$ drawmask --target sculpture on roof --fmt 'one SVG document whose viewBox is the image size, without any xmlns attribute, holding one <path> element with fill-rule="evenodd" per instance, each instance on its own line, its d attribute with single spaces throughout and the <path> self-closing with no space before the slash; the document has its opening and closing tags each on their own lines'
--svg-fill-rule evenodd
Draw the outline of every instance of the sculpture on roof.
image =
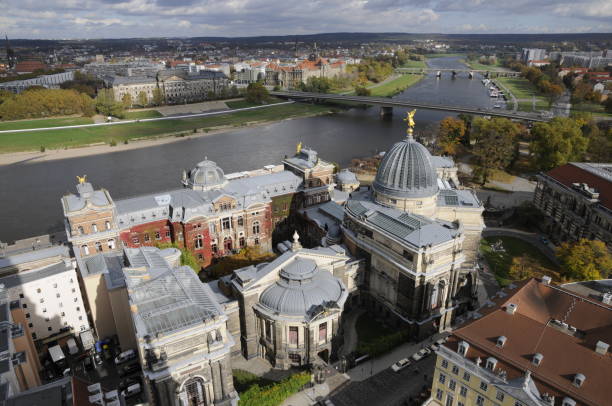
<svg viewBox="0 0 612 406">
<path fill-rule="evenodd" d="M 300 153 L 302 149 L 302 143 L 301 141 L 297 144 L 296 149 L 296 154 L 300 154 Z"/>
<path fill-rule="evenodd" d="M 408 127 L 407 132 L 408 136 L 411 137 L 415 126 L 414 116 L 416 113 L 416 109 L 406 113 L 408 114 L 404 120 L 408 123 Z"/>
<path fill-rule="evenodd" d="M 86 181 L 87 175 L 83 175 L 82 177 L 77 175 L 76 177 L 79 183 L 80 184 L 84 184 Z"/>
</svg>

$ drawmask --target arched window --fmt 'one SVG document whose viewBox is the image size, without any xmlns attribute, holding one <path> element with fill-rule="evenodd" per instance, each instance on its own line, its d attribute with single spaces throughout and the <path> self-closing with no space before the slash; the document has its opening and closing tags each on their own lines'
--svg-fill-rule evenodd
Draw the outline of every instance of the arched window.
<svg viewBox="0 0 612 406">
<path fill-rule="evenodd" d="M 107 243 L 108 243 L 108 248 L 112 250 L 115 249 L 115 240 L 113 239 L 109 239 Z"/>
<path fill-rule="evenodd" d="M 227 251 L 231 251 L 232 249 L 232 239 L 229 237 L 225 237 L 224 240 L 223 245 L 224 243 L 224 250 Z"/>
<path fill-rule="evenodd" d="M 195 248 L 198 249 L 202 248 L 203 246 L 203 236 L 201 235 L 196 235 L 195 240 Z"/>
<path fill-rule="evenodd" d="M 111 225 L 110 221 L 107 221 L 105 222 L 106 230 L 110 230 L 111 229 Z"/>
<path fill-rule="evenodd" d="M 245 239 L 242 235 L 239 239 L 239 244 L 240 248 L 244 248 L 245 246 Z"/>
<path fill-rule="evenodd" d="M 431 293 L 430 302 L 430 308 L 433 309 L 437 308 L 438 307 L 439 287 L 437 283 L 436 285 L 434 285 Z"/>
<path fill-rule="evenodd" d="M 97 224 L 93 223 L 91 226 L 93 232 L 97 232 L 98 231 Z"/>
<path fill-rule="evenodd" d="M 82 254 L 86 256 L 89 255 L 89 249 L 88 245 L 82 245 L 81 248 Z"/>
<path fill-rule="evenodd" d="M 78 226 L 78 231 L 79 235 L 83 235 L 85 234 L 84 232 L 84 228 L 82 226 Z"/>
<path fill-rule="evenodd" d="M 100 242 L 96 242 L 95 244 L 96 250 L 96 252 L 102 252 L 102 244 Z"/>
<path fill-rule="evenodd" d="M 255 221 L 253 224 L 253 234 L 259 234 L 260 232 L 260 225 L 259 221 Z"/>
<path fill-rule="evenodd" d="M 204 406 L 207 404 L 206 400 L 204 382 L 202 378 L 198 377 L 192 377 L 186 381 L 183 385 L 183 390 L 179 394 L 179 398 L 181 406 Z"/>
</svg>

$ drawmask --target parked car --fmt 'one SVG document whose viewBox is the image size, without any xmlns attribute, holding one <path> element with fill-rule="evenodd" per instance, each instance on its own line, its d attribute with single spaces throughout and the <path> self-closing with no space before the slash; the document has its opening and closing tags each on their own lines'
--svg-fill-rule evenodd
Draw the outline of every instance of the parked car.
<svg viewBox="0 0 612 406">
<path fill-rule="evenodd" d="M 423 352 L 424 356 L 423 354 L 424 357 L 428 356 L 432 353 L 431 349 L 430 349 L 426 347 L 419 351 Z"/>
<path fill-rule="evenodd" d="M 432 352 L 433 352 L 438 350 L 440 346 L 438 343 L 434 343 L 432 344 L 428 347 Z"/>
<path fill-rule="evenodd" d="M 137 354 L 136 353 L 133 349 L 131 349 L 121 353 L 115 357 L 115 364 L 119 364 L 135 359 Z"/>
<path fill-rule="evenodd" d="M 544 236 L 540 236 L 540 241 L 545 245 L 549 244 L 549 239 Z"/>
<path fill-rule="evenodd" d="M 134 363 L 122 367 L 120 371 L 119 370 L 119 375 L 123 377 L 123 376 L 127 376 L 140 371 L 141 369 L 140 365 L 138 363 Z"/>
<path fill-rule="evenodd" d="M 125 389 L 126 390 L 121 391 L 121 395 L 125 398 L 127 398 L 137 394 L 141 392 L 141 385 L 137 383 L 135 384 L 130 386 Z"/>
<path fill-rule="evenodd" d="M 420 351 L 418 352 L 413 354 L 411 357 L 414 361 L 418 361 L 422 359 L 423 357 L 423 356 L 420 352 Z"/>
<path fill-rule="evenodd" d="M 406 358 L 405 358 L 398 361 L 391 366 L 391 368 L 394 372 L 398 372 L 407 367 L 411 364 L 410 360 Z"/>
<path fill-rule="evenodd" d="M 78 353 L 79 352 L 79 348 L 74 338 L 69 338 L 66 343 L 67 345 L 68 351 L 70 355 L 74 355 Z"/>
</svg>

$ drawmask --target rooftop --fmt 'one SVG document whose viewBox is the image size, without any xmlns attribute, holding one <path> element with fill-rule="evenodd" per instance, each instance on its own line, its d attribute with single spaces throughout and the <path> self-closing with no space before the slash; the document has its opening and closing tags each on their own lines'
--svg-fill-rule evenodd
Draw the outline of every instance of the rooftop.
<svg viewBox="0 0 612 406">
<path fill-rule="evenodd" d="M 586 183 L 590 188 L 594 188 L 599 194 L 599 200 L 603 206 L 612 211 L 612 163 L 584 163 L 572 162 L 548 171 L 546 174 L 559 182 L 568 188 L 572 188 L 574 183 Z"/>
</svg>

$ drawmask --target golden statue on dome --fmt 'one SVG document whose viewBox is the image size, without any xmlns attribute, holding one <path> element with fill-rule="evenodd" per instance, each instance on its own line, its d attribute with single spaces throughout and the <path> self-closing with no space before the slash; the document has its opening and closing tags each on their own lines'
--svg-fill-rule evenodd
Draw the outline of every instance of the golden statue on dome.
<svg viewBox="0 0 612 406">
<path fill-rule="evenodd" d="M 302 143 L 301 141 L 297 144 L 296 149 L 296 154 L 300 154 L 300 153 L 302 149 Z"/>
<path fill-rule="evenodd" d="M 86 181 L 87 175 L 83 175 L 82 177 L 77 175 L 76 177 L 77 177 L 79 184 L 84 184 Z"/>
<path fill-rule="evenodd" d="M 406 118 L 402 120 L 408 123 L 407 133 L 409 138 L 412 138 L 412 136 L 414 129 L 415 125 L 414 116 L 416 113 L 416 109 L 413 110 L 407 113 L 407 114 Z"/>
</svg>

